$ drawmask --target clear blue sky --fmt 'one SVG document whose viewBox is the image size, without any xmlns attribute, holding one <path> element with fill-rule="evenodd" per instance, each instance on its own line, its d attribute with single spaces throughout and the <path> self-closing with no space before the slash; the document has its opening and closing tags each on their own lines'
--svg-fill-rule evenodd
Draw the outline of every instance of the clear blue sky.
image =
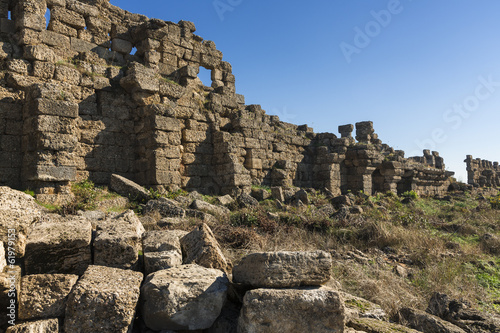
<svg viewBox="0 0 500 333">
<path fill-rule="evenodd" d="M 224 59 L 232 64 L 238 93 L 245 95 L 247 104 L 261 104 L 268 114 L 278 114 L 282 120 L 298 124 L 309 124 L 318 132 L 337 132 L 337 126 L 372 119 L 379 137 L 394 148 L 405 150 L 407 156 L 420 155 L 423 148 L 440 151 L 449 170 L 456 171 L 459 179 L 466 181 L 464 158 L 467 154 L 495 161 L 500 160 L 499 136 L 500 124 L 500 1 L 496 0 L 412 0 L 319 0 L 315 1 L 253 0 L 111 0 L 112 4 L 132 12 L 169 21 L 189 20 L 195 23 L 198 35 L 208 40 L 213 40 L 224 55 Z"/>
</svg>

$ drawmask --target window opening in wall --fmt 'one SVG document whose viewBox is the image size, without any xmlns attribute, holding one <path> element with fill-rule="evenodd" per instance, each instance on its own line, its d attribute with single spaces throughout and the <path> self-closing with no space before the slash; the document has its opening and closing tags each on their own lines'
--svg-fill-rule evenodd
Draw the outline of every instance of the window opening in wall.
<svg viewBox="0 0 500 333">
<path fill-rule="evenodd" d="M 199 71 L 198 77 L 206 87 L 211 87 L 212 83 L 211 75 L 211 71 L 205 68 L 200 66 Z"/>
<path fill-rule="evenodd" d="M 8 10 L 8 20 L 12 20 L 12 11 L 10 10 Z"/>
<path fill-rule="evenodd" d="M 136 55 L 137 51 L 137 48 L 135 47 L 133 47 L 130 54 L 132 55 Z"/>
<path fill-rule="evenodd" d="M 47 30 L 50 22 L 50 18 L 51 14 L 50 15 L 50 10 L 48 7 L 45 14 L 46 26 Z"/>
</svg>

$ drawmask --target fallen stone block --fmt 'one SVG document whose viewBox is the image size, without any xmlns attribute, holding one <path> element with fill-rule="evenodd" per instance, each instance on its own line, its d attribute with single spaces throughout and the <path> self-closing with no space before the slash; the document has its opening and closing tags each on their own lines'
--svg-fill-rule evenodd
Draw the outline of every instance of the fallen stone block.
<svg viewBox="0 0 500 333">
<path fill-rule="evenodd" d="M 47 319 L 45 320 L 41 320 L 23 323 L 8 327 L 5 333 L 37 333 L 41 332 L 46 333 L 60 333 L 59 323 L 58 319 Z"/>
<path fill-rule="evenodd" d="M 258 289 L 247 292 L 243 301 L 243 306 L 238 323 L 238 333 L 249 333 L 253 332 L 268 333 L 282 332 L 293 333 L 313 332 L 317 333 L 336 332 L 340 333 L 344 331 L 344 307 L 337 291 L 323 287 L 311 287 L 295 289 Z"/>
<path fill-rule="evenodd" d="M 28 237 L 26 248 L 25 263 L 26 271 L 27 275 L 36 274 L 74 274 L 81 275 L 91 263 L 91 251 L 92 227 L 90 221 L 83 218 L 74 216 L 70 217 L 62 217 L 58 215 L 53 214 L 44 216 L 43 221 L 34 226 Z"/>
<path fill-rule="evenodd" d="M 26 320 L 63 317 L 65 312 L 67 298 L 78 279 L 78 275 L 71 275 L 55 274 L 51 275 L 48 274 L 44 275 L 32 275 L 24 276 L 21 283 L 22 287 L 19 294 L 19 319 Z"/>
<path fill-rule="evenodd" d="M 97 266 L 89 266 L 85 273 L 75 286 L 70 294 L 67 302 L 64 325 L 64 332 L 78 333 L 99 332 L 105 333 L 109 332 L 126 333 L 130 330 L 133 322 L 139 297 L 141 283 L 143 279 L 143 273 L 109 267 Z"/>
<path fill-rule="evenodd" d="M 331 277 L 330 272 L 332 265 L 332 259 L 329 253 L 322 251 L 315 251 L 311 252 L 281 252 L 259 253 L 250 254 L 242 259 L 239 264 L 233 268 L 233 282 L 249 286 L 253 288 L 280 288 L 304 286 L 316 286 L 327 282 Z"/>
<path fill-rule="evenodd" d="M 129 211 L 112 218 L 99 223 L 96 230 L 96 237 L 94 243 L 94 264 L 104 266 L 126 269 L 140 269 L 140 264 L 139 257 L 142 250 L 142 235 L 145 231 L 140 221 L 135 215 L 133 211 Z"/>
<path fill-rule="evenodd" d="M 116 174 L 111 175 L 110 188 L 113 191 L 132 200 L 136 200 L 141 202 L 145 202 L 150 199 L 150 193 L 144 188 L 136 183 Z"/>
<path fill-rule="evenodd" d="M 346 320 L 347 321 L 358 318 L 370 318 L 380 320 L 386 320 L 387 316 L 386 312 L 378 305 L 371 302 L 367 300 L 347 293 L 339 290 L 339 293 L 343 299 L 345 308 Z"/>
<path fill-rule="evenodd" d="M 180 242 L 180 238 L 186 235 L 187 232 L 179 230 L 163 230 L 159 231 L 151 231 L 144 234 L 143 242 L 143 246 L 145 270 L 146 276 L 154 272 L 182 265 L 182 252 Z"/>
<path fill-rule="evenodd" d="M 218 197 L 217 200 L 220 205 L 227 206 L 231 204 L 236 200 L 229 195 L 223 195 L 225 196 Z"/>
<path fill-rule="evenodd" d="M 203 224 L 185 236 L 181 238 L 180 242 L 183 250 L 183 264 L 193 264 L 195 263 L 203 267 L 219 269 L 225 272 L 228 270 L 230 265 L 224 256 L 216 239 L 208 225 Z"/>
<path fill-rule="evenodd" d="M 230 210 L 226 208 L 226 207 L 213 205 L 205 201 L 201 200 L 195 200 L 191 203 L 190 208 L 206 212 L 212 214 L 220 216 L 225 216 L 229 214 Z"/>
<path fill-rule="evenodd" d="M 431 333 L 465 333 L 465 331 L 457 326 L 451 323 L 431 314 L 416 309 L 408 308 L 403 308 L 398 311 L 397 316 L 397 321 L 401 324 L 412 328 L 422 332 Z"/>
<path fill-rule="evenodd" d="M 219 315 L 226 299 L 228 280 L 225 274 L 219 270 L 206 268 L 196 265 L 184 265 L 160 271 L 149 275 L 141 289 L 141 310 L 146 325 L 153 330 L 201 330 L 211 327 Z"/>
<path fill-rule="evenodd" d="M 183 218 L 186 216 L 186 212 L 183 208 L 179 207 L 178 203 L 176 201 L 165 198 L 161 198 L 157 200 L 150 200 L 146 205 L 144 209 L 144 214 L 148 214 L 156 211 L 163 217 L 176 217 Z"/>
<path fill-rule="evenodd" d="M 359 318 L 357 319 L 353 319 L 348 322 L 347 326 L 356 330 L 369 333 L 418 333 L 419 331 L 397 324 L 387 322 L 369 318 Z"/>
</svg>

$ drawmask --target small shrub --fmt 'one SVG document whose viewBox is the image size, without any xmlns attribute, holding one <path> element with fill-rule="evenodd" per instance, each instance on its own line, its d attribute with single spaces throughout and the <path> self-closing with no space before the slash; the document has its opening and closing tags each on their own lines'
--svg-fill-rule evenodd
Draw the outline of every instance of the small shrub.
<svg viewBox="0 0 500 333">
<path fill-rule="evenodd" d="M 402 197 L 414 199 L 418 199 L 418 195 L 415 191 L 411 190 L 413 191 L 407 191 L 402 194 Z"/>
<path fill-rule="evenodd" d="M 492 208 L 495 209 L 500 209 L 500 195 L 497 195 L 499 196 L 489 198 L 489 202 L 490 202 Z"/>
</svg>

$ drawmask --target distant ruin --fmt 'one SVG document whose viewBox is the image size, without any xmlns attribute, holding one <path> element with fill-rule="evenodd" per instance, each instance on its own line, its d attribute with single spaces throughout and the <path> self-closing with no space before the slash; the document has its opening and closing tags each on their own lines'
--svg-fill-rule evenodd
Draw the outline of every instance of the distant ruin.
<svg viewBox="0 0 500 333">
<path fill-rule="evenodd" d="M 248 192 L 253 185 L 309 187 L 328 190 L 335 194 L 363 191 L 368 194 L 391 191 L 398 194 L 413 190 L 421 195 L 443 194 L 448 189 L 451 172 L 446 171 L 443 160 L 437 152 L 424 151 L 423 157 L 404 158 L 404 151 L 396 151 L 378 139 L 371 122 L 356 123 L 355 139 L 353 125 L 339 126 L 340 138 L 330 133 L 315 133 L 306 125 L 298 126 L 280 121 L 278 117 L 268 115 L 257 105 L 245 105 L 244 96 L 237 94 L 231 66 L 212 42 L 195 35 L 195 25 L 182 20 L 177 24 L 126 12 L 104 0 L 0 0 L 0 185 L 35 189 L 38 196 L 69 193 L 70 182 L 88 178 L 98 184 L 109 184 L 111 173 L 119 174 L 145 186 L 162 191 L 180 188 L 213 194 Z M 203 86 L 197 76 L 200 66 L 211 71 L 212 87 Z M 49 23 L 44 17 L 49 10 Z"/>
<path fill-rule="evenodd" d="M 468 179 L 468 184 L 477 187 L 500 187 L 500 170 L 499 163 L 480 159 L 481 158 L 473 159 L 472 155 L 467 155 L 466 160 L 464 161 L 467 165 Z"/>
</svg>

